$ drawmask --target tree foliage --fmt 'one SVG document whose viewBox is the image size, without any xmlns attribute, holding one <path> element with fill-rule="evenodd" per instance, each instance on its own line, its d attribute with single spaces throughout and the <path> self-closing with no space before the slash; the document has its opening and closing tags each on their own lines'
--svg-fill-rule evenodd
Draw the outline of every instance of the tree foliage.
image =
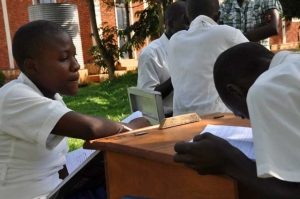
<svg viewBox="0 0 300 199">
<path fill-rule="evenodd" d="M 89 51 L 93 57 L 94 63 L 100 67 L 101 74 L 102 73 L 108 73 L 108 66 L 105 60 L 104 61 L 104 57 L 113 57 L 114 63 L 118 62 L 120 55 L 122 58 L 122 51 L 119 50 L 116 39 L 117 31 L 117 27 L 113 26 L 114 27 L 109 26 L 107 22 L 103 22 L 101 27 L 98 30 L 99 34 L 99 38 L 102 46 L 105 48 L 105 51 L 101 54 L 99 50 L 98 46 L 92 46 L 90 50 Z"/>
<path fill-rule="evenodd" d="M 134 33 L 132 37 L 121 47 L 121 51 L 126 52 L 130 49 L 139 49 L 143 47 L 145 42 L 145 39 L 150 36 L 151 39 L 159 37 L 159 19 L 156 10 L 152 7 L 153 8 L 149 7 L 141 11 L 137 11 L 135 14 L 139 19 L 139 20 L 135 22 L 135 23 L 123 30 L 119 30 L 118 36 L 123 37 L 127 35 L 132 32 Z"/>
<path fill-rule="evenodd" d="M 283 18 L 284 16 L 286 20 L 290 20 L 295 17 L 296 18 L 300 18 L 300 0 L 280 0 L 281 4 L 283 8 Z"/>
</svg>

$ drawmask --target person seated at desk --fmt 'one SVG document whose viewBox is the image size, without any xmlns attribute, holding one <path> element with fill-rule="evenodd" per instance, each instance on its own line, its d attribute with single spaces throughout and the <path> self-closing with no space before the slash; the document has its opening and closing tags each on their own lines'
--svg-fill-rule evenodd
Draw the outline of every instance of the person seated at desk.
<svg viewBox="0 0 300 199">
<path fill-rule="evenodd" d="M 183 142 L 175 144 L 175 150 L 177 153 L 174 157 L 175 162 L 184 163 L 187 167 L 191 168 L 204 175 L 211 174 L 226 174 L 249 188 L 249 190 L 257 194 L 259 198 L 283 199 L 300 198 L 300 143 L 300 124 L 299 120 L 300 116 L 300 53 L 285 51 L 280 52 L 275 55 L 258 43 L 251 42 L 238 45 L 222 53 L 215 63 L 214 72 L 215 85 L 219 94 L 223 101 L 232 111 L 235 115 L 244 118 L 250 119 L 253 132 L 256 163 L 249 159 L 240 151 L 224 140 L 208 133 L 196 136 L 193 143 L 187 143 Z"/>
<path fill-rule="evenodd" d="M 209 114 L 215 112 L 225 112 L 229 111 L 219 97 L 214 85 L 213 78 L 213 66 L 217 58 L 222 52 L 231 47 L 244 42 L 248 42 L 245 36 L 238 29 L 223 25 L 218 25 L 217 23 L 219 16 L 219 4 L 218 0 L 189 0 L 187 3 L 188 18 L 192 21 L 188 31 L 181 31 L 172 36 L 169 45 L 169 59 L 170 73 L 174 89 L 173 110 L 173 116 L 195 112 L 199 115 Z"/>
<path fill-rule="evenodd" d="M 172 116 L 173 112 L 173 87 L 170 76 L 169 71 L 169 65 L 167 59 L 168 55 L 168 51 L 169 39 L 177 32 L 183 30 L 187 30 L 189 26 L 182 18 L 182 16 L 186 15 L 186 3 L 182 1 L 180 1 L 170 4 L 165 13 L 165 19 L 166 31 L 160 38 L 153 41 L 142 50 L 139 56 L 138 63 L 138 77 L 137 86 L 138 88 L 147 89 L 153 90 L 161 92 L 163 100 L 164 112 L 167 117 Z"/>
<path fill-rule="evenodd" d="M 242 31 L 245 36 L 251 41 L 258 42 L 264 46 L 268 49 L 270 49 L 269 37 L 273 36 L 278 34 L 280 27 L 280 14 L 282 14 L 282 7 L 279 0 L 224 0 L 220 5 L 220 11 L 221 13 L 219 21 L 220 24 L 228 25 L 238 29 Z"/>
<path fill-rule="evenodd" d="M 39 20 L 21 26 L 14 35 L 12 47 L 14 57 L 21 72 L 18 78 L 4 85 L 0 90 L 0 144 L 1 148 L 0 165 L 0 198 L 19 199 L 39 198 L 48 194 L 60 183 L 59 173 L 66 161 L 65 155 L 68 151 L 67 137 L 71 137 L 86 140 L 91 140 L 127 131 L 123 124 L 103 118 L 92 117 L 77 113 L 66 107 L 60 95 L 76 95 L 78 91 L 79 65 L 75 57 L 76 49 L 69 34 L 60 26 L 54 22 Z M 149 121 L 143 118 L 137 118 L 127 125 L 131 128 L 139 128 L 150 125 Z"/>
</svg>

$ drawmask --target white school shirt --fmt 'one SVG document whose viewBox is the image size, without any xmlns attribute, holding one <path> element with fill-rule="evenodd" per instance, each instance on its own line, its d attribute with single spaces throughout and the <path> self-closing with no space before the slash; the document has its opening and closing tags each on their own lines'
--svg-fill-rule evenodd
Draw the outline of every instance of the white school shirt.
<svg viewBox="0 0 300 199">
<path fill-rule="evenodd" d="M 138 78 L 137 87 L 143 89 L 154 90 L 156 86 L 160 85 L 169 79 L 170 77 L 168 62 L 168 54 L 167 50 L 169 42 L 169 40 L 164 33 L 160 38 L 153 41 L 142 50 L 139 56 L 138 63 Z M 171 112 L 173 107 L 173 90 L 170 94 L 163 99 L 163 104 L 165 113 Z"/>
<path fill-rule="evenodd" d="M 213 76 L 213 69 L 215 61 L 221 53 L 231 47 L 244 42 L 248 42 L 245 36 L 238 30 L 225 25 L 219 25 L 209 17 L 201 15 L 192 21 L 192 22 L 188 31 L 180 31 L 171 37 L 168 50 L 169 54 L 168 58 L 169 62 L 171 78 L 174 89 L 173 108 L 173 115 L 180 115 L 195 112 L 199 115 L 209 114 L 215 112 L 231 112 L 224 104 L 217 93 L 214 83 Z"/>
<path fill-rule="evenodd" d="M 300 54 L 286 51 L 283 51 L 276 54 L 273 59 L 268 70 L 261 75 L 250 88 L 247 97 L 247 102 L 254 139 L 254 147 L 256 156 L 257 174 L 260 177 L 275 177 L 285 181 L 296 182 L 300 182 Z"/>
<path fill-rule="evenodd" d="M 59 94 L 55 94 L 55 100 L 47 99 L 32 82 L 22 73 L 21 73 L 18 79 L 14 80 L 0 88 L 0 182 L 0 198 L 19 199 L 26 199 L 35 197 L 52 191 L 61 181 L 58 175 L 58 171 L 62 169 L 65 162 L 65 155 L 68 151 L 67 138 L 50 134 L 56 124 L 62 116 L 71 110 L 67 108 Z"/>
</svg>

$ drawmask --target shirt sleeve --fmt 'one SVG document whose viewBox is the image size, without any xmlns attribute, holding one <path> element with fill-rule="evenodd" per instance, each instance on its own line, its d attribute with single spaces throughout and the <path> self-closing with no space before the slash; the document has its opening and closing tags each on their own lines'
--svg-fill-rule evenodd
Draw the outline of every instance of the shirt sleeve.
<svg viewBox="0 0 300 199">
<path fill-rule="evenodd" d="M 33 90 L 32 89 L 28 89 L 26 85 L 17 85 L 7 93 L 3 101 L 0 105 L 1 110 L 0 117 L 0 132 L 10 135 L 14 137 L 38 144 L 49 149 L 54 148 L 63 138 L 62 136 L 58 136 L 50 134 L 56 124 L 62 116 L 71 110 L 64 105 L 58 101 L 49 99 L 40 95 Z"/>
<path fill-rule="evenodd" d="M 299 142 L 300 138 L 300 124 L 299 120 L 300 116 L 300 107 L 299 103 L 300 95 L 300 87 L 299 80 L 291 75 L 288 75 L 283 73 L 280 75 L 276 75 L 271 81 L 255 83 L 249 90 L 247 98 L 247 102 L 251 123 L 253 129 L 255 153 L 256 157 L 257 173 L 258 177 L 275 177 L 285 181 L 296 182 L 300 182 L 300 152 L 300 146 Z"/>
<path fill-rule="evenodd" d="M 266 12 L 268 10 L 273 9 L 277 9 L 279 13 L 280 17 L 281 15 L 282 17 L 283 11 L 281 4 L 279 0 L 263 0 L 263 11 Z"/>
<path fill-rule="evenodd" d="M 162 68 L 158 60 L 158 56 L 156 56 L 154 52 L 141 52 L 138 62 L 138 88 L 153 90 L 155 89 L 155 87 L 161 84 L 160 81 L 159 75 L 157 71 L 157 68 Z"/>
</svg>

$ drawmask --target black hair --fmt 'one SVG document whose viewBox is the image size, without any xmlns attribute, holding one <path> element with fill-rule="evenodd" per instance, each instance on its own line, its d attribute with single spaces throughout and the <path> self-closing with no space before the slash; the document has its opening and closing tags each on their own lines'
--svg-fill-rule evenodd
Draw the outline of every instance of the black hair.
<svg viewBox="0 0 300 199">
<path fill-rule="evenodd" d="M 219 1 L 217 0 L 187 0 L 187 10 L 188 16 L 192 22 L 192 20 L 193 20 L 200 15 L 204 15 L 214 19 L 219 10 Z"/>
<path fill-rule="evenodd" d="M 247 42 L 245 43 L 239 44 L 223 52 L 217 59 L 214 65 L 213 75 L 216 88 L 218 92 L 221 97 L 226 95 L 227 90 L 225 85 L 232 84 L 239 85 L 240 80 L 247 78 L 252 77 L 253 82 L 264 72 L 268 70 L 269 66 L 274 54 L 268 50 L 260 44 L 255 42 Z M 246 91 L 248 92 L 249 87 Z"/>
<path fill-rule="evenodd" d="M 179 1 L 175 2 L 169 5 L 165 12 L 165 21 L 178 18 L 179 17 L 183 17 L 180 14 L 180 12 L 184 11 L 185 12 L 186 3 L 183 1 Z M 183 12 L 182 14 L 184 14 Z"/>
<path fill-rule="evenodd" d="M 30 22 L 20 27 L 15 34 L 13 38 L 12 45 L 12 50 L 14 58 L 20 70 L 24 72 L 24 61 L 28 58 L 32 58 L 39 55 L 43 50 L 43 49 L 47 44 L 47 38 L 52 38 L 63 33 L 68 33 L 61 26 L 54 22 L 49 21 L 45 20 L 38 20 L 36 21 Z"/>
</svg>

